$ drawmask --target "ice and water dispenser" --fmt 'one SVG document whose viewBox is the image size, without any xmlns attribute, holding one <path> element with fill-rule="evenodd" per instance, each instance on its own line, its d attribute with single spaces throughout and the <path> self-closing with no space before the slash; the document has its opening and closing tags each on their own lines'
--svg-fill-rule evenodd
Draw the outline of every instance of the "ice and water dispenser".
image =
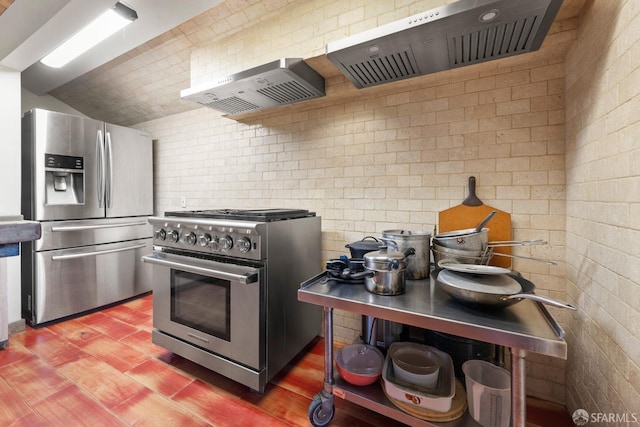
<svg viewBox="0 0 640 427">
<path fill-rule="evenodd" d="M 84 158 L 82 157 L 51 154 L 45 154 L 45 178 L 46 204 L 51 205 L 83 205 L 85 201 L 84 197 Z"/>
</svg>

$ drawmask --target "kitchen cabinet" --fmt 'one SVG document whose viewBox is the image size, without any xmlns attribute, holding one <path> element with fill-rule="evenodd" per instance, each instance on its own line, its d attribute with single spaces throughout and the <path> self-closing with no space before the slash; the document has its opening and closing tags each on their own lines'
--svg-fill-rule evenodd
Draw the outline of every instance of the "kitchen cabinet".
<svg viewBox="0 0 640 427">
<path fill-rule="evenodd" d="M 443 424 L 431 423 L 414 417 L 398 409 L 384 396 L 384 392 L 378 384 L 365 387 L 352 386 L 333 374 L 333 310 L 337 309 L 495 344 L 507 347 L 511 354 L 512 427 L 524 427 L 526 418 L 525 359 L 527 352 L 533 352 L 563 359 L 567 359 L 567 347 L 562 329 L 541 303 L 525 300 L 501 310 L 484 311 L 465 307 L 454 301 L 440 289 L 432 278 L 421 280 L 408 280 L 405 294 L 395 296 L 382 296 L 368 292 L 362 285 L 332 284 L 326 280 L 325 272 L 302 283 L 297 295 L 300 301 L 322 306 L 324 311 L 325 355 L 325 382 L 322 390 L 313 401 L 309 410 L 310 418 L 315 410 L 324 415 L 333 414 L 333 397 L 337 396 L 412 426 L 474 426 L 478 425 L 467 412 L 459 420 Z M 321 422 L 315 425 L 329 425 L 330 416 L 326 417 L 326 424 Z"/>
</svg>

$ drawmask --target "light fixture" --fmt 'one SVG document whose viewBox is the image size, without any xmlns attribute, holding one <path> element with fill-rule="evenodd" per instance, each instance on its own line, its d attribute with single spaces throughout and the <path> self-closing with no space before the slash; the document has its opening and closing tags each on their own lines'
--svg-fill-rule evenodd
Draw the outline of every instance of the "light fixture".
<svg viewBox="0 0 640 427">
<path fill-rule="evenodd" d="M 479 21 L 482 23 L 486 23 L 490 22 L 494 20 L 500 15 L 500 11 L 497 9 L 492 9 L 482 13 L 479 17 Z"/>
<path fill-rule="evenodd" d="M 60 68 L 66 64 L 138 18 L 137 13 L 132 9 L 119 2 L 106 12 L 75 34 L 40 60 L 43 64 L 53 68 Z"/>
</svg>

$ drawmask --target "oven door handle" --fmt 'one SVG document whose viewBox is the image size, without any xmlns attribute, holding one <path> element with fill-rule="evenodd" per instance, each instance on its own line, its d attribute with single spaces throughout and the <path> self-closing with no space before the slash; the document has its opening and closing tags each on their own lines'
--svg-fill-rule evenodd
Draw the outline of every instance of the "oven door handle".
<svg viewBox="0 0 640 427">
<path fill-rule="evenodd" d="M 218 270 L 182 263 L 165 259 L 160 257 L 155 254 L 142 256 L 142 261 L 148 263 L 180 270 L 196 274 L 211 276 L 222 279 L 227 280 L 240 282 L 242 284 L 250 284 L 258 281 L 258 270 L 254 270 L 243 274 L 236 274 Z"/>
</svg>

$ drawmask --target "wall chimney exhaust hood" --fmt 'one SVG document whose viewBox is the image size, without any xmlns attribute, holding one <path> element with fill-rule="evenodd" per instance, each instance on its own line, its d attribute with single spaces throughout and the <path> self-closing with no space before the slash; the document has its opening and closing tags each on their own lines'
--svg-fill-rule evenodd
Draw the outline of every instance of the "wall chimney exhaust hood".
<svg viewBox="0 0 640 427">
<path fill-rule="evenodd" d="M 325 92 L 324 78 L 315 71 L 300 58 L 284 58 L 201 85 L 181 91 L 181 98 L 195 102 L 207 107 L 232 115 L 249 112 L 311 99 L 324 96 Z"/>
<path fill-rule="evenodd" d="M 340 40 L 327 44 L 327 57 L 356 87 L 363 88 L 524 53 L 539 49 L 561 5 L 563 0 L 461 0 Z"/>
</svg>

